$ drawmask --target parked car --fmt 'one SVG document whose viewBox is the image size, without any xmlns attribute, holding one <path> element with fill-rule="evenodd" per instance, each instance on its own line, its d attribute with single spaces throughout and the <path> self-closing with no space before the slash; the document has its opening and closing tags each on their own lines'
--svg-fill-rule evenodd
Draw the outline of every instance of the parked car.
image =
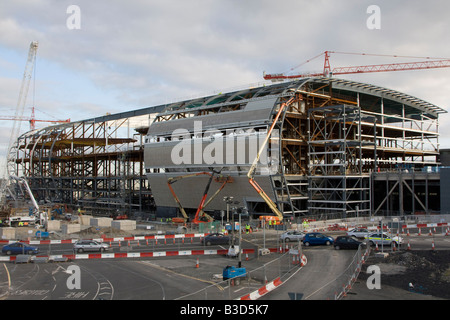
<svg viewBox="0 0 450 320">
<path fill-rule="evenodd" d="M 200 241 L 203 244 L 210 245 L 225 244 L 229 244 L 230 242 L 230 237 L 227 236 L 221 233 L 212 233 L 202 238 Z"/>
<path fill-rule="evenodd" d="M 7 255 L 26 254 L 36 254 L 40 251 L 37 247 L 31 246 L 24 243 L 17 242 L 7 245 L 3 246 L 2 251 L 2 253 Z"/>
<path fill-rule="evenodd" d="M 361 238 L 363 239 L 371 234 L 371 233 L 368 229 L 364 228 L 356 228 L 352 229 L 347 232 L 347 236 L 352 236 L 357 238 Z"/>
<path fill-rule="evenodd" d="M 308 233 L 304 236 L 303 240 L 303 244 L 306 246 L 315 245 L 329 245 L 333 244 L 334 240 L 332 237 L 325 235 L 321 233 Z"/>
<path fill-rule="evenodd" d="M 98 251 L 102 252 L 109 249 L 109 245 L 105 243 L 98 242 L 94 240 L 81 240 L 77 242 L 76 242 L 73 247 L 74 251 L 76 251 L 80 253 L 82 252 L 89 251 Z"/>
<path fill-rule="evenodd" d="M 369 244 L 373 246 L 374 245 L 378 244 L 379 245 L 383 244 L 384 245 L 392 245 L 393 242 L 397 246 L 403 243 L 403 239 L 400 237 L 395 236 L 393 237 L 388 236 L 386 233 L 374 233 L 365 238 L 367 239 Z"/>
<path fill-rule="evenodd" d="M 302 241 L 305 235 L 305 233 L 299 231 L 293 230 L 295 231 L 289 231 L 285 232 L 280 236 L 280 240 L 288 242 L 291 241 Z"/>
<path fill-rule="evenodd" d="M 335 240 L 333 245 L 336 250 L 345 249 L 358 249 L 361 245 L 365 245 L 365 243 L 357 240 L 351 236 L 338 236 Z"/>
</svg>

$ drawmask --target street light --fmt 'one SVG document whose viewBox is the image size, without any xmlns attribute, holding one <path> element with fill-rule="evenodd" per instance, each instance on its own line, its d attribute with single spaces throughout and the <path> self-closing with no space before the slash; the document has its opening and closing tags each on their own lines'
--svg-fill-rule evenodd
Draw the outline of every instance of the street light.
<svg viewBox="0 0 450 320">
<path fill-rule="evenodd" d="M 225 196 L 223 199 L 224 203 L 225 201 L 227 205 L 227 223 L 229 223 L 229 211 L 230 207 L 229 207 L 233 202 L 233 197 L 231 196 Z"/>
<path fill-rule="evenodd" d="M 238 209 L 239 219 L 239 261 L 238 265 L 239 269 L 241 267 L 242 259 L 242 238 L 241 239 L 242 233 L 242 229 L 241 216 L 243 211 L 246 214 L 244 215 L 248 215 L 248 211 L 246 207 L 241 207 L 239 211 Z"/>
</svg>

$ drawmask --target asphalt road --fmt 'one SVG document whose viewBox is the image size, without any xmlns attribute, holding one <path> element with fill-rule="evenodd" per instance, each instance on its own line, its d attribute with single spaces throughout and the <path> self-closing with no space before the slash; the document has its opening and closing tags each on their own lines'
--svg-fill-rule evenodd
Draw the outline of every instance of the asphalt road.
<svg viewBox="0 0 450 320">
<path fill-rule="evenodd" d="M 0 266 L 0 298 L 11 300 L 22 299 L 39 300 L 174 300 L 210 286 L 225 299 L 240 288 L 214 287 L 212 279 L 213 275 L 220 273 L 225 265 L 236 262 L 222 256 L 201 256 L 200 268 L 195 268 L 197 256 L 142 259 L 103 259 L 77 260 L 61 263 L 39 263 L 17 264 L 6 262 Z M 335 251 L 332 247 L 311 247 L 302 249 L 309 263 L 276 290 L 264 296 L 262 300 L 323 299 L 333 299 L 336 290 L 334 280 L 345 271 L 355 253 L 354 249 Z M 128 251 L 153 251 L 186 250 L 205 247 L 197 239 L 192 243 L 164 243 L 146 245 L 143 241 L 139 246 L 134 243 L 112 244 L 111 252 Z M 404 240 L 403 249 L 407 248 L 408 241 L 413 250 L 430 250 L 433 242 L 436 250 L 450 249 L 450 237 L 440 234 L 429 235 L 422 231 L 422 235 L 411 234 L 410 236 L 403 235 Z M 73 253 L 71 244 L 63 245 L 39 245 L 41 252 L 53 254 Z M 243 247 L 252 248 L 263 247 L 262 233 L 244 236 Z M 281 233 L 271 230 L 265 236 L 265 244 L 268 248 L 284 245 L 277 240 Z M 70 269 L 74 266 L 79 267 L 81 288 L 68 288 L 68 282 L 73 275 Z M 267 258 L 259 260 L 252 256 L 245 264 L 252 268 L 256 268 L 266 262 L 268 258 L 276 258 L 279 254 L 271 254 Z M 227 246 L 211 246 L 210 249 L 224 248 Z M 254 288 L 258 288 L 259 283 L 254 283 Z M 389 246 L 384 250 L 392 250 Z M 200 299 L 209 298 L 201 296 Z"/>
<path fill-rule="evenodd" d="M 261 300 L 321 300 L 334 299 L 335 287 L 334 280 L 340 276 L 345 270 L 355 255 L 356 250 L 335 250 L 331 247 L 315 247 L 313 248 L 308 248 L 302 252 L 307 256 L 307 264 L 288 281 L 279 288 L 262 297 Z"/>
</svg>

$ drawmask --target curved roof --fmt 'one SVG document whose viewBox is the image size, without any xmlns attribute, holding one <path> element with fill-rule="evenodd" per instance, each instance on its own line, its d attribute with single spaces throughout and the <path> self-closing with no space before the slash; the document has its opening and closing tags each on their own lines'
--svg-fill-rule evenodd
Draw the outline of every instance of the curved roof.
<svg viewBox="0 0 450 320">
<path fill-rule="evenodd" d="M 402 104 L 406 104 L 417 109 L 435 116 L 439 114 L 447 113 L 447 111 L 431 103 L 407 94 L 394 90 L 374 85 L 337 78 L 314 78 L 311 80 L 326 83 L 332 83 L 333 88 L 337 89 L 350 90 L 356 92 L 363 93 L 384 98 L 389 99 Z"/>
<path fill-rule="evenodd" d="M 392 106 L 405 105 L 406 113 L 418 114 L 415 110 L 426 113 L 430 117 L 437 118 L 439 114 L 447 113 L 447 111 L 433 104 L 413 96 L 394 90 L 370 84 L 337 78 L 321 77 L 309 77 L 251 88 L 204 97 L 172 103 L 164 106 L 158 116 L 170 117 L 181 112 L 186 112 L 198 114 L 204 114 L 209 110 L 215 110 L 212 112 L 221 112 L 218 108 L 224 108 L 237 102 L 244 104 L 260 99 L 263 100 L 271 98 L 277 98 L 291 94 L 305 85 L 310 84 L 314 85 L 331 84 L 333 90 L 340 91 L 346 91 L 346 94 L 352 94 L 361 93 L 366 95 L 383 99 L 386 106 Z"/>
</svg>

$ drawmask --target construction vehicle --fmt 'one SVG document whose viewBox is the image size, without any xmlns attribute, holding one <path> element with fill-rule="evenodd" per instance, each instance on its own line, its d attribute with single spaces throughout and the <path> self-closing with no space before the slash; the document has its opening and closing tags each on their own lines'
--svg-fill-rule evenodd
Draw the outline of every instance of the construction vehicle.
<svg viewBox="0 0 450 320">
<path fill-rule="evenodd" d="M 193 221 L 195 224 L 204 223 L 210 222 L 214 220 L 211 216 L 204 212 L 204 210 L 209 203 L 217 196 L 227 183 L 231 183 L 233 180 L 229 177 L 224 178 L 223 176 L 214 177 L 215 174 L 221 172 L 216 172 L 212 169 L 212 173 L 206 172 L 200 172 L 181 176 L 173 177 L 168 179 L 168 186 L 174 199 L 178 206 L 183 218 L 179 217 L 171 219 L 174 223 L 183 223 L 188 222 L 189 218 L 185 210 L 175 192 L 173 188 L 172 189 L 172 184 L 182 179 L 186 178 L 195 177 L 201 175 L 209 175 L 210 177 L 206 187 L 200 203 L 198 207 Z M 217 182 L 222 183 L 218 190 L 206 201 L 208 192 L 213 179 Z"/>
<path fill-rule="evenodd" d="M 224 281 L 230 279 L 234 282 L 234 285 L 239 285 L 241 279 L 245 279 L 247 276 L 247 272 L 245 267 L 237 267 L 228 265 L 224 268 L 222 273 L 223 279 Z"/>
<path fill-rule="evenodd" d="M 280 211 L 275 203 L 264 191 L 254 179 L 254 174 L 257 167 L 258 162 L 263 151 L 269 139 L 278 120 L 285 109 L 290 105 L 297 101 L 296 97 L 291 97 L 288 101 L 284 102 L 280 105 L 279 109 L 268 131 L 265 139 L 261 145 L 259 150 L 247 174 L 249 182 L 252 186 L 263 199 L 277 217 L 281 220 L 283 219 L 283 215 L 281 211 Z"/>
<path fill-rule="evenodd" d="M 30 212 L 28 216 L 11 216 L 7 218 L 9 226 L 25 226 L 37 224 L 43 225 L 46 230 L 47 226 L 48 217 L 46 212 L 40 212 L 39 206 L 25 178 L 15 177 L 17 176 L 12 176 L 9 178 L 16 180 L 20 184 L 24 186 L 29 196 L 32 203 L 34 209 Z"/>
</svg>

